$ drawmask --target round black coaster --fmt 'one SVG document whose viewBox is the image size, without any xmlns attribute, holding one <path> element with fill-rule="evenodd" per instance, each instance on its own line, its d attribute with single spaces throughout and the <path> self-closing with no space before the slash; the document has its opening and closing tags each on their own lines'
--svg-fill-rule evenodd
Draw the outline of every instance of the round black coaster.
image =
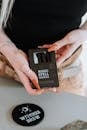
<svg viewBox="0 0 87 130">
<path fill-rule="evenodd" d="M 42 108 L 34 104 L 25 103 L 27 104 L 22 104 L 15 107 L 12 112 L 12 117 L 14 121 L 18 124 L 22 125 L 23 126 L 32 126 L 36 125 L 40 123 L 44 117 L 44 112 Z"/>
</svg>

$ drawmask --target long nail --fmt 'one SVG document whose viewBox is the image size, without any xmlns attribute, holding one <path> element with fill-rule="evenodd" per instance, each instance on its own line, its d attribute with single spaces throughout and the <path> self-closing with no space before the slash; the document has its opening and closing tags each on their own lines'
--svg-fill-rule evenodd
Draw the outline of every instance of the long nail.
<svg viewBox="0 0 87 130">
<path fill-rule="evenodd" d="M 32 81 L 35 87 L 40 90 L 41 89 L 39 85 L 34 78 Z"/>
</svg>

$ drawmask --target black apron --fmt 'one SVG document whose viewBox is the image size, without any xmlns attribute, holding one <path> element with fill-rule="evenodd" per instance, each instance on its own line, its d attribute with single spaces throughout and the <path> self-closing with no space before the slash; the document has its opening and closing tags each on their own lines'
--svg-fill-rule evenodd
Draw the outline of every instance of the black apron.
<svg viewBox="0 0 87 130">
<path fill-rule="evenodd" d="M 17 47 L 25 51 L 26 53 L 28 50 L 28 49 L 37 47 L 38 45 L 49 44 L 54 42 L 62 38 L 69 32 L 72 30 L 79 28 L 79 26 L 81 22 L 81 17 L 83 16 L 87 9 L 87 0 L 16 0 L 13 7 L 12 12 L 12 17 L 8 19 L 7 26 L 5 29 L 6 34 L 10 37 L 11 40 L 15 43 Z"/>
</svg>

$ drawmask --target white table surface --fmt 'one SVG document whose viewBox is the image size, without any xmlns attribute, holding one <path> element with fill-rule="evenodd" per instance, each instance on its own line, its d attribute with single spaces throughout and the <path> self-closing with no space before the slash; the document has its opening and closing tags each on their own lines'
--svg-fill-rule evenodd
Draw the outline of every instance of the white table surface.
<svg viewBox="0 0 87 130">
<path fill-rule="evenodd" d="M 87 121 L 87 97 L 79 96 L 67 93 L 58 94 L 48 93 L 42 95 L 36 96 L 31 96 L 25 91 L 24 87 L 17 83 L 11 80 L 4 79 L 0 78 L 0 130 L 58 130 L 59 128 L 64 126 L 64 125 L 76 120 L 80 119 L 81 120 Z M 13 108 L 17 105 L 23 103 L 33 103 L 38 105 L 42 107 L 45 113 L 45 115 L 44 119 L 40 124 L 33 127 L 25 127 L 18 125 L 12 120 L 11 115 L 12 108 Z"/>
</svg>

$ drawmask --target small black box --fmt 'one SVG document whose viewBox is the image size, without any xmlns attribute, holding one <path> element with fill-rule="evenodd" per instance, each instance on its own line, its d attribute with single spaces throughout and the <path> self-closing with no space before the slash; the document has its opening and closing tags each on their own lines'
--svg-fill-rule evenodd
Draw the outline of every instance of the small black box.
<svg viewBox="0 0 87 130">
<path fill-rule="evenodd" d="M 47 49 L 31 49 L 28 51 L 29 57 L 29 65 L 32 70 L 37 74 L 39 82 L 39 84 L 41 88 L 48 87 L 57 87 L 59 86 L 58 77 L 57 67 L 56 65 L 55 52 L 48 52 Z"/>
</svg>

